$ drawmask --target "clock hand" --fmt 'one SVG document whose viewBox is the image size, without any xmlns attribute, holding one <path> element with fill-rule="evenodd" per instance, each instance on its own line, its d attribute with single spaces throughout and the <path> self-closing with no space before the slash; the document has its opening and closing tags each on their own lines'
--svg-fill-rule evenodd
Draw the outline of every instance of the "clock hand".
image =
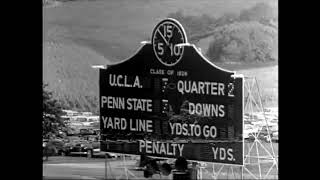
<svg viewBox="0 0 320 180">
<path fill-rule="evenodd" d="M 168 47 L 169 45 L 169 43 L 166 39 L 161 32 L 161 30 L 160 32 L 158 28 L 157 30 L 165 42 Z"/>
</svg>

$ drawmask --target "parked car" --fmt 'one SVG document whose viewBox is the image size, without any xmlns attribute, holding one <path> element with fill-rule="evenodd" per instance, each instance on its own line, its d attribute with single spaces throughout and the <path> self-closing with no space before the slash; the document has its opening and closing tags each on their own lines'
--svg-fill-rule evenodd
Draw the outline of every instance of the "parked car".
<svg viewBox="0 0 320 180">
<path fill-rule="evenodd" d="M 106 152 L 107 157 L 110 158 L 117 158 L 119 156 L 117 154 L 109 152 Z"/>
<path fill-rule="evenodd" d="M 84 128 L 80 129 L 80 135 L 94 135 L 95 133 L 96 132 L 92 129 L 88 128 Z"/>
<path fill-rule="evenodd" d="M 278 142 L 278 132 L 273 132 L 272 137 L 271 139 L 273 140 L 271 141 Z"/>
<path fill-rule="evenodd" d="M 278 130 L 278 126 L 276 125 L 269 125 L 268 128 L 269 126 L 269 131 L 271 137 L 273 133 L 273 132 L 277 132 Z M 262 128 L 260 134 L 266 136 L 268 135 L 268 130 L 266 125 L 262 126 Z"/>
<path fill-rule="evenodd" d="M 95 135 L 85 135 L 81 136 L 82 138 L 89 141 L 90 142 L 99 142 L 99 136 Z"/>
<path fill-rule="evenodd" d="M 243 135 L 244 139 L 253 140 L 254 140 L 254 135 L 255 137 L 258 131 L 258 129 L 253 125 L 249 124 L 245 124 L 244 127 Z"/>
<path fill-rule="evenodd" d="M 81 155 L 85 155 L 90 158 L 94 156 L 95 156 L 99 155 L 100 151 L 100 146 L 99 137 L 95 135 L 87 135 L 83 136 L 69 136 L 65 139 L 65 143 L 66 142 L 64 147 L 65 151 L 64 150 L 63 155 L 75 155 L 77 154 L 83 156 Z"/>
<path fill-rule="evenodd" d="M 85 155 L 89 158 L 91 158 L 93 155 L 93 148 L 92 144 L 85 140 L 76 140 L 65 144 L 65 152 L 64 150 L 63 155 L 77 155 L 75 154 L 81 155 Z"/>
</svg>

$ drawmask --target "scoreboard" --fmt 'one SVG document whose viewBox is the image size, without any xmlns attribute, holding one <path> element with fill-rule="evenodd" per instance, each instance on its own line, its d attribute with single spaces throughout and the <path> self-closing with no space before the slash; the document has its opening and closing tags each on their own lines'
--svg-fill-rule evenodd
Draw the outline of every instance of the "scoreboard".
<svg viewBox="0 0 320 180">
<path fill-rule="evenodd" d="M 152 41 L 143 45 L 133 56 L 117 64 L 108 65 L 106 69 L 99 69 L 99 88 L 100 124 L 102 137 L 101 150 L 105 151 L 130 154 L 146 154 L 152 156 L 175 158 L 179 156 L 183 156 L 190 160 L 243 165 L 243 78 L 235 73 L 216 66 L 205 58 L 194 45 L 189 44 L 183 28 L 178 21 L 168 18 L 157 24 L 152 34 Z"/>
</svg>

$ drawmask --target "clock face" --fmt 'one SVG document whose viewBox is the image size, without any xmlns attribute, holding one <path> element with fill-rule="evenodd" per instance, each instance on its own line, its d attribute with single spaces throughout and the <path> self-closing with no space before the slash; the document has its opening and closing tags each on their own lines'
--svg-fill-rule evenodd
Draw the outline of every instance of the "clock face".
<svg viewBox="0 0 320 180">
<path fill-rule="evenodd" d="M 184 31 L 182 27 L 178 22 L 173 19 L 166 19 L 162 21 L 155 27 L 155 28 L 152 35 L 152 40 L 153 50 L 158 60 L 163 64 L 167 66 L 173 66 L 178 63 L 181 59 L 183 55 L 184 50 L 183 46 L 176 46 L 177 44 L 186 43 L 186 36 Z"/>
</svg>

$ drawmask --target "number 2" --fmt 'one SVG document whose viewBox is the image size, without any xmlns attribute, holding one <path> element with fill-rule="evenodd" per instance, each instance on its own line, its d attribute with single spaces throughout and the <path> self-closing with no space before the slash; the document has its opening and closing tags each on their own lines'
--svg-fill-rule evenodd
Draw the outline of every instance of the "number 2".
<svg viewBox="0 0 320 180">
<path fill-rule="evenodd" d="M 234 84 L 233 83 L 229 83 L 228 86 L 228 96 L 230 97 L 234 97 Z"/>
</svg>

